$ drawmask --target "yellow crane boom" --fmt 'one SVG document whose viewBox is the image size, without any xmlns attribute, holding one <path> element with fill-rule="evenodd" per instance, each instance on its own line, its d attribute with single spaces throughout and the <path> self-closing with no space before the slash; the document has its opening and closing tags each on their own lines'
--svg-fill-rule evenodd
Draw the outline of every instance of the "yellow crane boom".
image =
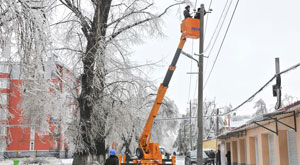
<svg viewBox="0 0 300 165">
<path fill-rule="evenodd" d="M 172 61 L 164 78 L 163 83 L 160 84 L 157 95 L 150 113 L 141 136 L 140 135 L 139 142 L 139 146 L 136 150 L 136 154 L 139 160 L 134 160 L 133 163 L 150 164 L 163 164 L 162 154 L 160 152 L 158 143 L 150 143 L 151 137 L 150 133 L 153 123 L 153 122 L 159 111 L 159 109 L 162 103 L 170 81 L 174 72 L 176 68 L 176 64 L 178 60 L 182 50 L 187 38 L 196 39 L 200 37 L 200 19 L 188 18 L 183 20 L 181 25 L 181 29 L 182 35 L 181 35 L 179 44 Z M 175 157 L 172 158 L 172 164 L 175 165 Z"/>
</svg>

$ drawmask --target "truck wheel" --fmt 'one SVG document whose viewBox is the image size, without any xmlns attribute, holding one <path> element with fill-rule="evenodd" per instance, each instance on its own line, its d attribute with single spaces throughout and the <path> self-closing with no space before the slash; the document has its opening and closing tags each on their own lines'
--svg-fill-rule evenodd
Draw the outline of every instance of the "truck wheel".
<svg viewBox="0 0 300 165">
<path fill-rule="evenodd" d="M 136 150 L 136 156 L 140 159 L 144 158 L 143 157 L 143 152 L 142 148 L 138 147 Z"/>
</svg>

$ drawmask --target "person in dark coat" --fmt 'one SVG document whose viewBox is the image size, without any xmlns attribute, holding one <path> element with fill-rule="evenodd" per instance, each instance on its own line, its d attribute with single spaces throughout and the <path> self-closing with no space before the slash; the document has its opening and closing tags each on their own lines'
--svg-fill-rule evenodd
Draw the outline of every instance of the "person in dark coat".
<svg viewBox="0 0 300 165">
<path fill-rule="evenodd" d="M 126 158 L 126 159 L 127 164 L 130 160 L 130 156 L 129 152 L 125 152 Z"/>
<path fill-rule="evenodd" d="M 218 150 L 216 156 L 216 162 L 217 164 L 215 165 L 221 165 L 221 155 L 220 150 Z"/>
<path fill-rule="evenodd" d="M 194 16 L 195 19 L 200 19 L 200 8 L 198 8 L 196 14 Z M 206 15 L 206 11 L 204 11 L 204 15 Z"/>
<path fill-rule="evenodd" d="M 198 8 L 196 13 L 194 17 L 196 19 L 200 19 L 200 8 Z"/>
<path fill-rule="evenodd" d="M 190 6 L 188 6 L 190 5 L 186 6 L 183 14 L 184 14 L 185 19 L 189 17 L 193 17 L 190 15 Z"/>
<path fill-rule="evenodd" d="M 227 160 L 227 164 L 230 165 L 231 165 L 231 152 L 229 150 L 226 155 Z"/>
<path fill-rule="evenodd" d="M 115 151 L 114 150 L 110 150 L 110 155 L 108 159 L 106 159 L 105 165 L 119 165 L 119 160 L 117 156 L 115 155 Z"/>
</svg>

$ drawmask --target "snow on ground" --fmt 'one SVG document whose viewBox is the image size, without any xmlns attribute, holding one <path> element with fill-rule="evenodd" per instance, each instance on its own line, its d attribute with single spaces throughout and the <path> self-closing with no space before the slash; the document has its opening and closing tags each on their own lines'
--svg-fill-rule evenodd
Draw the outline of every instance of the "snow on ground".
<svg viewBox="0 0 300 165">
<path fill-rule="evenodd" d="M 54 157 L 44 157 L 42 158 L 38 158 L 38 159 L 43 161 L 42 165 L 72 165 L 72 163 L 73 159 L 58 159 Z M 10 159 L 0 160 L 0 164 L 3 165 L 13 165 L 14 161 L 15 160 L 19 160 L 20 162 L 20 164 L 18 165 L 24 165 L 24 161 L 28 160 L 30 158 L 13 158 L 15 159 Z M 38 163 L 34 163 L 36 164 L 31 163 L 30 165 L 39 165 Z"/>
<path fill-rule="evenodd" d="M 176 156 L 176 165 L 184 165 L 184 156 Z"/>
<path fill-rule="evenodd" d="M 46 162 L 41 165 L 72 165 L 72 163 L 73 159 L 59 159 L 52 157 L 48 157 L 46 158 L 38 158 Z M 20 165 L 24 165 L 24 161 L 25 161 L 29 158 L 14 158 L 14 159 L 10 159 L 0 160 L 0 164 L 3 165 L 12 165 L 14 161 L 14 160 L 18 160 L 20 161 Z M 177 156 L 176 159 L 176 165 L 184 165 L 184 157 L 182 156 Z M 37 164 L 29 164 L 32 165 L 40 165 L 36 163 Z"/>
</svg>

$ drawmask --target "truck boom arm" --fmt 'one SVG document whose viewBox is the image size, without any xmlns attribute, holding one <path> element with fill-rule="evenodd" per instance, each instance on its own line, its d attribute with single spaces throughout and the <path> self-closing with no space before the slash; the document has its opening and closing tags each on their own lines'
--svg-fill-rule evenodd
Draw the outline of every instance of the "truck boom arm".
<svg viewBox="0 0 300 165">
<path fill-rule="evenodd" d="M 140 146 L 144 148 L 145 149 L 148 144 L 147 139 L 151 137 L 150 134 L 151 129 L 153 124 L 153 122 L 158 113 L 160 107 L 164 98 L 166 92 L 170 81 L 172 77 L 174 71 L 176 67 L 176 64 L 178 60 L 181 53 L 183 47 L 185 43 L 186 39 L 184 36 L 181 36 L 179 45 L 174 56 L 171 64 L 169 67 L 167 72 L 165 76 L 162 84 L 160 84 L 156 98 L 151 111 L 149 115 L 148 119 L 146 123 L 142 134 L 140 138 L 139 139 Z M 148 140 L 149 142 L 150 140 L 150 139 Z"/>
</svg>

